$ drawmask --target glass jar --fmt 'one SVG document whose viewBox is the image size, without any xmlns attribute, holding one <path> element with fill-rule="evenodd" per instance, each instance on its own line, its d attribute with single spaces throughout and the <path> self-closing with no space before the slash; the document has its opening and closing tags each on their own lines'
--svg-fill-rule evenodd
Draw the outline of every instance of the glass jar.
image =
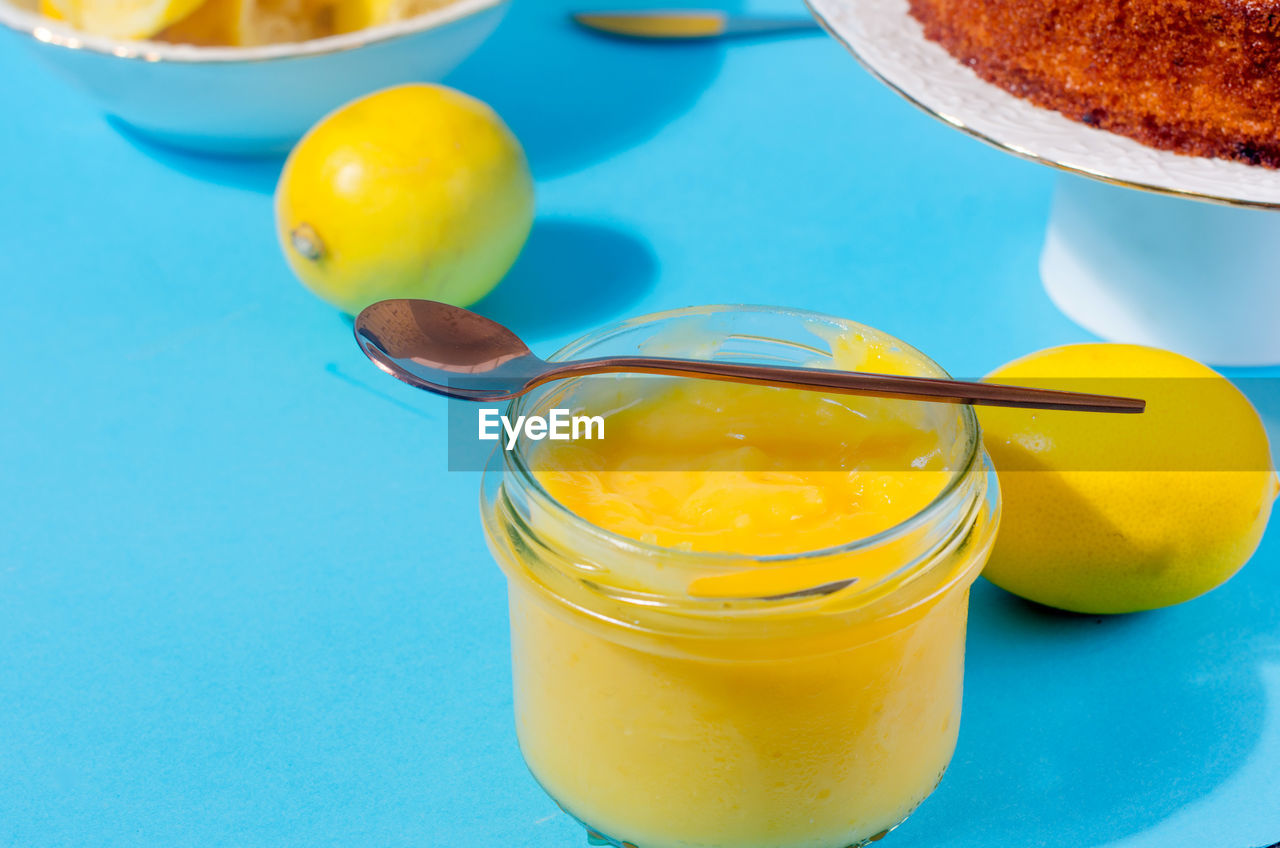
<svg viewBox="0 0 1280 848">
<path fill-rule="evenodd" d="M 535 777 L 564 810 L 584 824 L 595 841 L 641 848 L 843 848 L 875 841 L 905 819 L 937 785 L 954 751 L 959 722 L 969 588 L 986 560 L 998 522 L 998 487 L 982 446 L 976 417 L 968 406 L 931 404 L 929 419 L 949 457 L 947 483 L 927 507 L 886 531 L 833 548 L 785 555 L 697 553 L 645 544 L 593 525 L 552 498 L 530 468 L 528 450 L 496 451 L 485 474 L 482 510 L 488 545 L 508 577 L 516 722 L 522 754 Z M 553 360 L 635 353 L 831 366 L 831 337 L 850 333 L 886 339 L 921 376 L 946 377 L 945 371 L 916 350 L 870 328 L 813 313 L 758 307 L 702 307 L 644 317 L 596 332 L 561 350 Z M 716 598 L 689 591 L 693 582 L 760 568 L 783 574 L 790 580 L 787 591 L 763 598 Z M 508 415 L 535 414 L 572 387 L 560 383 L 517 400 Z M 849 584 L 860 572 L 886 576 Z"/>
</svg>

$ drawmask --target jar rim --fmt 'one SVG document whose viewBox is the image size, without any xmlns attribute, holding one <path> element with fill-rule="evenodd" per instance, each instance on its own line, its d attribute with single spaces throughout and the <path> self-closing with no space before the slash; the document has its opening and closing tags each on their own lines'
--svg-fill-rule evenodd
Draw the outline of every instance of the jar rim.
<svg viewBox="0 0 1280 848">
<path fill-rule="evenodd" d="M 584 531 L 591 537 L 623 550 L 654 556 L 678 559 L 686 563 L 703 567 L 723 566 L 740 569 L 744 565 L 776 566 L 813 559 L 847 555 L 869 550 L 912 532 L 946 510 L 965 482 L 981 469 L 982 445 L 978 420 L 971 405 L 961 405 L 962 436 L 966 441 L 963 456 L 938 494 L 921 509 L 899 522 L 877 533 L 834 545 L 797 552 L 757 555 L 734 552 L 684 550 L 638 540 L 597 525 L 570 509 L 547 490 L 527 463 L 522 448 L 503 453 L 505 469 L 516 474 L 527 494 L 533 494 L 558 517 L 567 519 L 570 526 Z M 891 339 L 927 366 L 936 369 L 941 378 L 950 378 L 950 374 L 931 358 L 913 346 L 881 330 L 850 320 L 809 310 L 753 304 L 715 304 L 680 308 L 641 315 L 604 326 L 566 344 L 549 357 L 549 361 L 563 361 L 636 327 L 692 316 L 722 313 L 768 313 L 836 327 L 842 330 L 864 331 Z M 532 396 L 526 394 L 513 403 L 515 414 L 523 414 Z M 863 591 L 902 577 L 902 571 L 895 571 L 875 583 L 862 587 Z"/>
</svg>

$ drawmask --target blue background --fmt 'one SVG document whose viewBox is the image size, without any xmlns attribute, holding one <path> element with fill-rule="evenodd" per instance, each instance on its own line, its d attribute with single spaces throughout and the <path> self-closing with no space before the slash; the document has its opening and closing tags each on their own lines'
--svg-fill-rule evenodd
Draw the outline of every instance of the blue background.
<svg viewBox="0 0 1280 848">
<path fill-rule="evenodd" d="M 0 847 L 230 846 L 283 848 L 581 844 L 582 836 L 526 775 L 512 730 L 503 581 L 481 542 L 476 475 L 444 472 L 444 404 L 383 377 L 360 356 L 344 320 L 293 281 L 274 241 L 270 195 L 280 163 L 207 160 L 155 148 L 114 131 L 87 100 L 46 75 L 12 37 L 1 50 L 0 268 L 5 316 L 0 345 Z M 728 46 L 657 47 L 596 40 L 563 22 L 572 0 L 518 0 L 502 30 L 450 82 L 494 104 L 525 142 L 539 180 L 540 215 L 524 258 L 482 309 L 512 324 L 544 353 L 604 321 L 687 304 L 747 301 L 803 307 L 859 319 L 915 343 L 957 375 L 974 376 L 1037 348 L 1089 338 L 1054 310 L 1038 284 L 1036 262 L 1055 174 L 987 148 L 926 118 L 877 84 L 826 37 Z M 1271 532 L 1253 562 L 1225 588 L 1174 610 L 1106 620 L 1058 615 L 1020 602 L 981 582 L 974 593 L 965 713 L 958 754 L 942 787 L 890 841 L 896 846 L 1176 846 L 1252 847 L 1280 841 L 1280 532 Z M 759 0 L 752 9 L 802 12 L 795 0 Z"/>
</svg>

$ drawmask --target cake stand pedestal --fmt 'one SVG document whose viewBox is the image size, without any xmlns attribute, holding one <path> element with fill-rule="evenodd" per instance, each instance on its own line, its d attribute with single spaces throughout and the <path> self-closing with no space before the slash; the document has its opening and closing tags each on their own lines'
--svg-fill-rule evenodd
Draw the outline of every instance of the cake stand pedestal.
<svg viewBox="0 0 1280 848">
<path fill-rule="evenodd" d="M 1040 264 L 1041 278 L 1051 299 L 1068 317 L 1105 339 L 1165 347 L 1216 365 L 1280 365 L 1280 214 L 1280 172 L 1237 163 L 1172 154 L 1069 120 L 1055 112 L 1033 106 L 984 81 L 925 36 L 903 0 L 807 0 L 815 15 L 873 75 L 930 115 L 1003 151 L 1065 171 L 1058 184 Z"/>
<path fill-rule="evenodd" d="M 1211 205 L 1207 203 L 1140 192 L 1066 175 L 1058 183 L 1040 264 L 1041 278 L 1051 299 L 1072 320 L 1103 338 L 1167 348 L 1218 365 L 1263 365 L 1280 363 L 1280 215 L 1273 212 Z"/>
</svg>

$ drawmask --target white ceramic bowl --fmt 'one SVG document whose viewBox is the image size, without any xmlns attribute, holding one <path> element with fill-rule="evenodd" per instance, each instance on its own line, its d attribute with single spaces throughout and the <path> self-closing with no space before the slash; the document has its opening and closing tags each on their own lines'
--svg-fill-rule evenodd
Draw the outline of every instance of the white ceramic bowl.
<svg viewBox="0 0 1280 848">
<path fill-rule="evenodd" d="M 210 153 L 263 154 L 285 151 L 318 119 L 345 102 L 372 91 L 407 81 L 438 81 L 477 48 L 498 24 L 510 0 L 461 0 L 436 11 L 405 21 L 305 42 L 246 48 L 200 47 L 141 41 L 119 41 L 81 33 L 4 0 L 0 0 L 0 22 L 16 32 L 50 68 L 97 99 L 104 110 L 140 133 L 168 145 Z"/>
</svg>

